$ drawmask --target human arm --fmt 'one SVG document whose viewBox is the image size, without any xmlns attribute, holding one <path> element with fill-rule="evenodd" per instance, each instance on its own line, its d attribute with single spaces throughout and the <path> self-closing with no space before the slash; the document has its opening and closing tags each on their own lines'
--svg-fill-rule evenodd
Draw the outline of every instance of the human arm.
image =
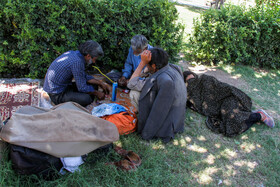
<svg viewBox="0 0 280 187">
<path fill-rule="evenodd" d="M 133 77 L 135 78 L 130 79 L 127 85 L 127 86 L 129 89 L 141 92 L 142 89 L 147 79 L 145 78 L 137 77 Z"/>
<path fill-rule="evenodd" d="M 93 85 L 97 85 L 101 87 L 104 93 L 104 94 L 108 95 L 110 93 L 108 85 L 104 83 L 100 80 L 95 79 L 91 79 L 87 81 L 87 83 Z"/>
<path fill-rule="evenodd" d="M 92 95 L 98 98 L 98 100 L 104 100 L 105 96 L 106 95 L 102 92 L 94 90 L 93 92 L 90 92 L 87 94 Z"/>
<path fill-rule="evenodd" d="M 126 60 L 124 65 L 124 69 L 122 70 L 123 74 L 122 75 L 120 79 L 119 77 L 118 84 L 120 86 L 126 86 L 129 78 L 131 75 L 131 73 L 133 69 L 133 61 L 132 63 L 133 51 L 131 47 L 129 48 L 129 52 Z"/>
<path fill-rule="evenodd" d="M 132 75 L 130 79 L 130 80 L 136 77 L 139 77 L 144 67 L 151 61 L 151 57 L 152 55 L 151 51 L 147 50 L 146 50 L 142 53 L 141 57 L 141 61 L 140 63 Z"/>
<path fill-rule="evenodd" d="M 86 93 L 93 92 L 94 90 L 94 88 L 90 85 L 87 84 L 87 82 L 90 77 L 85 73 L 85 69 L 84 62 L 80 61 L 76 61 L 72 63 L 71 67 L 71 71 L 75 80 L 77 88 L 79 92 Z"/>
<path fill-rule="evenodd" d="M 131 75 L 133 68 L 133 61 L 132 59 L 133 55 L 133 51 L 131 47 L 129 48 L 129 52 L 126 60 L 124 65 L 124 69 L 122 70 L 123 74 L 122 75 L 123 79 L 126 78 L 124 79 L 129 79 L 129 78 Z"/>
<path fill-rule="evenodd" d="M 138 91 L 141 91 L 146 81 L 146 79 L 145 78 L 141 78 L 140 76 L 142 73 L 142 69 L 150 62 L 151 58 L 151 52 L 146 50 L 146 52 L 145 50 L 141 56 L 141 60 L 142 59 L 139 65 L 134 72 L 128 82 L 127 87 L 130 89 Z M 146 68 L 147 70 L 147 67 Z"/>
</svg>

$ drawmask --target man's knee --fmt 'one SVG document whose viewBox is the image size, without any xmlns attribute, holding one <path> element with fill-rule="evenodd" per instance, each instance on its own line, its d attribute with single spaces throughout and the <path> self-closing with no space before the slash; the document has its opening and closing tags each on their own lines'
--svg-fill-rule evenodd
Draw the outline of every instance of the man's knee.
<svg viewBox="0 0 280 187">
<path fill-rule="evenodd" d="M 131 90 L 129 94 L 131 102 L 135 107 L 138 111 L 139 102 L 140 94 L 140 92 L 138 91 Z"/>
<path fill-rule="evenodd" d="M 93 101 L 93 100 L 89 94 L 76 92 L 68 92 L 70 93 L 66 93 L 61 100 L 61 103 L 68 102 L 70 101 L 75 102 L 79 104 L 84 107 L 92 103 Z"/>
<path fill-rule="evenodd" d="M 131 90 L 129 94 L 131 100 L 137 100 L 138 101 L 140 97 L 140 92 L 139 91 Z"/>
<path fill-rule="evenodd" d="M 76 98 L 71 101 L 73 101 L 85 107 L 86 106 L 92 103 L 93 101 L 93 100 L 89 94 L 83 94 L 85 95 Z"/>
</svg>

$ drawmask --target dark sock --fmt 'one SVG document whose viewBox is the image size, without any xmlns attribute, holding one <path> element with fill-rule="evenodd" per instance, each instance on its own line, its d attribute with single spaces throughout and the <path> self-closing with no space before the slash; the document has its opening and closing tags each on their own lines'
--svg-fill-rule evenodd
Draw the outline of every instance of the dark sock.
<svg viewBox="0 0 280 187">
<path fill-rule="evenodd" d="M 251 113 L 249 117 L 245 122 L 247 126 L 245 130 L 243 132 L 247 131 L 247 130 L 253 126 L 253 124 L 259 121 L 261 121 L 261 114 L 257 113 Z"/>
<path fill-rule="evenodd" d="M 260 113 L 251 113 L 250 117 L 249 115 L 249 120 L 256 122 L 261 121 L 262 116 L 261 115 Z"/>
</svg>

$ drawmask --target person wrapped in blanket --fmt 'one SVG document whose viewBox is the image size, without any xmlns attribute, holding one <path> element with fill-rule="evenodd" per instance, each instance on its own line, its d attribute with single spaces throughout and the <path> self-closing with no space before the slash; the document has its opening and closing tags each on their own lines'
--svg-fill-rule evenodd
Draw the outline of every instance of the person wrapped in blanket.
<svg viewBox="0 0 280 187">
<path fill-rule="evenodd" d="M 183 132 L 184 128 L 186 94 L 186 88 L 183 79 L 182 72 L 178 66 L 168 63 L 168 54 L 163 49 L 157 48 L 152 48 L 154 49 L 144 51 L 141 55 L 141 62 L 132 75 L 128 83 L 128 88 L 132 89 L 130 95 L 134 104 L 138 107 L 138 117 L 137 132 L 140 133 L 143 139 L 148 140 L 155 138 L 161 138 L 164 143 L 168 142 L 173 138 L 176 133 Z M 142 70 L 146 66 L 151 75 L 147 78 L 140 77 Z"/>
<path fill-rule="evenodd" d="M 221 133 L 226 136 L 231 137 L 238 135 L 246 131 L 251 127 L 257 122 L 261 121 L 271 128 L 275 126 L 274 119 L 270 116 L 262 109 L 257 110 L 252 112 L 251 110 L 252 106 L 252 102 L 250 97 L 243 92 L 237 88 L 226 83 L 221 82 L 214 77 L 209 75 L 203 74 L 199 76 L 191 71 L 183 71 L 184 78 L 187 88 L 187 107 L 203 115 L 207 116 L 206 123 L 207 127 L 213 131 L 217 133 Z"/>
</svg>

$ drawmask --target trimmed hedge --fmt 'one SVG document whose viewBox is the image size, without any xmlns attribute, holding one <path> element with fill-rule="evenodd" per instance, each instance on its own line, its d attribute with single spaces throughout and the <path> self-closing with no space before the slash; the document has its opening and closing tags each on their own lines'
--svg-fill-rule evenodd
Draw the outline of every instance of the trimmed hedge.
<svg viewBox="0 0 280 187">
<path fill-rule="evenodd" d="M 205 11 L 200 18 L 194 21 L 194 31 L 187 45 L 189 49 L 189 56 L 191 60 L 208 64 L 216 64 L 220 62 L 227 64 L 241 64 L 278 69 L 280 68 L 280 6 L 261 6 L 248 9 L 238 6 L 228 5 L 220 10 L 212 9 Z"/>
<path fill-rule="evenodd" d="M 100 43 L 104 51 L 104 57 L 97 62 L 99 66 L 108 70 L 112 68 L 122 69 L 127 56 L 131 37 L 137 34 L 142 34 L 146 36 L 152 46 L 159 46 L 166 50 L 174 62 L 178 53 L 182 46 L 183 26 L 177 23 L 178 14 L 174 4 L 166 0 L 82 0 L 1 0 L 0 5 L 0 41 L 1 45 L 0 52 L 0 77 L 22 77 L 43 78 L 51 62 L 58 56 L 64 52 L 70 50 L 77 50 L 78 45 L 83 42 L 90 39 L 94 40 Z"/>
</svg>

